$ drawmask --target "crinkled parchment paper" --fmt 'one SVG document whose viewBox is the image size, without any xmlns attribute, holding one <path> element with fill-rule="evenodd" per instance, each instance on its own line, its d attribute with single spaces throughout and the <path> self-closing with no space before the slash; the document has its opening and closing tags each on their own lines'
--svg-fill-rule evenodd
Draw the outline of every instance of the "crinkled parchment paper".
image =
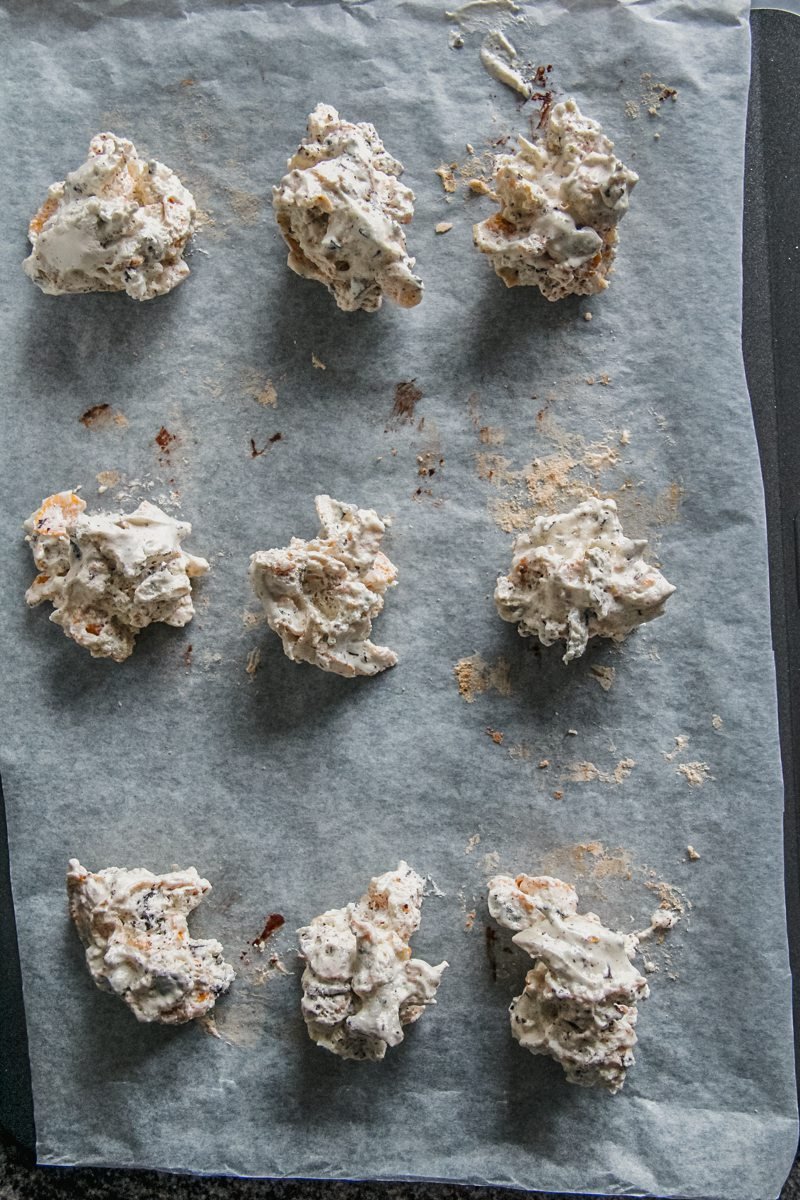
<svg viewBox="0 0 800 1200">
<path fill-rule="evenodd" d="M 20 3 L 2 5 L 4 214 L 3 770 L 42 1163 L 112 1163 L 262 1175 L 423 1177 L 563 1190 L 769 1198 L 777 1193 L 795 1143 L 795 1108 L 782 882 L 781 793 L 769 627 L 762 490 L 739 347 L 742 150 L 749 60 L 745 5 L 734 0 L 698 4 L 546 1 L 469 20 L 462 49 L 451 49 L 442 6 L 432 3 Z M 602 123 L 641 178 L 622 229 L 618 271 L 606 296 L 550 305 L 531 289 L 507 290 L 471 246 L 470 226 L 493 208 L 464 184 L 506 134 L 527 130 L 539 112 L 482 72 L 481 32 L 499 19 L 522 58 Z M 487 941 L 484 878 L 494 869 L 537 871 L 550 864 L 578 884 L 586 903 L 626 930 L 645 925 L 666 881 L 691 903 L 670 940 L 652 949 L 652 998 L 641 1008 L 637 1064 L 617 1098 L 568 1087 L 554 1063 L 526 1055 L 511 1039 L 505 1009 L 527 966 L 502 938 Z M 46 493 L 81 483 L 92 510 L 151 498 L 195 525 L 187 548 L 213 561 L 187 630 L 148 629 L 127 664 L 93 661 L 22 600 L 33 570 L 20 525 Z M 419 198 L 408 238 L 427 292 L 416 310 L 343 315 L 322 288 L 290 274 L 270 210 L 270 192 L 318 100 L 375 124 Z M 209 215 L 191 255 L 192 276 L 169 297 L 139 306 L 124 296 L 43 297 L 21 273 L 26 223 L 52 181 L 82 160 L 91 135 L 110 127 L 176 170 Z M 215 884 L 194 926 L 221 939 L 241 976 L 217 1010 L 218 1040 L 204 1029 L 139 1027 L 123 1005 L 93 987 L 66 914 L 63 875 L 70 854 L 89 865 L 195 866 Z M 536 506 L 553 509 L 592 489 L 618 496 L 627 529 L 646 533 L 676 592 L 664 617 L 617 650 L 604 642 L 569 669 L 498 621 L 490 597 L 496 574 L 509 563 L 511 531 Z M 433 1008 L 382 1065 L 339 1062 L 310 1044 L 301 1020 L 293 930 L 326 907 L 343 904 L 402 856 L 435 880 L 415 950 L 452 963 Z M 257 615 L 245 575 L 249 553 L 316 532 L 312 498 L 320 490 L 393 516 L 386 549 L 401 571 L 375 635 L 400 653 L 400 665 L 374 681 L 349 681 L 290 663 Z M 422 394 L 411 414 L 394 411 L 397 385 L 412 380 Z M 251 946 L 271 911 L 287 918 L 261 954 Z M 447 194 L 434 170 L 451 169 L 457 190 Z"/>
</svg>

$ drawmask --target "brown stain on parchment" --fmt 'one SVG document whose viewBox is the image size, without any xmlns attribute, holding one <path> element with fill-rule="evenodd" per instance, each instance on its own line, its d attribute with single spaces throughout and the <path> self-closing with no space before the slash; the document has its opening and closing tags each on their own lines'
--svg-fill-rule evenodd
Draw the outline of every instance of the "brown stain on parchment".
<svg viewBox="0 0 800 1200">
<path fill-rule="evenodd" d="M 615 681 L 616 671 L 614 667 L 601 665 L 592 665 L 590 668 L 590 675 L 600 686 L 605 691 L 609 691 L 612 687 Z"/>
<path fill-rule="evenodd" d="M 162 425 L 159 430 L 154 439 L 154 443 L 158 448 L 157 453 L 158 461 L 164 466 L 171 466 L 171 456 L 173 452 L 180 444 L 180 439 L 179 435 L 170 431 L 167 427 Z"/>
<path fill-rule="evenodd" d="M 536 416 L 536 437 L 545 439 L 552 448 L 550 452 L 538 455 L 518 469 L 509 456 L 490 449 L 476 449 L 474 459 L 478 478 L 492 485 L 498 494 L 489 497 L 487 503 L 491 517 L 507 534 L 529 529 L 537 516 L 562 512 L 590 498 L 615 499 L 624 531 L 630 537 L 652 538 L 659 529 L 678 520 L 684 492 L 679 481 L 673 481 L 662 491 L 652 495 L 643 492 L 638 481 L 628 478 L 619 483 L 617 472 L 632 435 L 627 428 L 607 430 L 602 437 L 589 442 L 582 434 L 562 428 L 548 409 L 552 396 Z M 481 424 L 478 395 L 473 392 L 468 399 L 469 418 L 482 446 L 504 444 L 504 430 Z"/>
<path fill-rule="evenodd" d="M 249 397 L 265 407 L 277 407 L 278 399 L 277 391 L 272 379 L 253 368 L 246 368 L 240 372 L 240 385 L 243 392 Z"/>
<path fill-rule="evenodd" d="M 115 487 L 121 480 L 121 473 L 117 470 L 112 469 L 99 472 L 95 477 L 98 484 L 101 488 L 107 489 L 111 487 Z"/>
<path fill-rule="evenodd" d="M 79 422 L 89 429 L 95 430 L 106 428 L 112 425 L 120 427 L 127 427 L 129 423 L 123 412 L 114 409 L 110 403 L 101 403 L 90 407 L 79 417 Z"/>
<path fill-rule="evenodd" d="M 246 226 L 256 225 L 260 217 L 262 209 L 262 199 L 258 195 L 239 188 L 228 188 L 227 193 L 231 207 L 241 223 Z"/>
<path fill-rule="evenodd" d="M 393 408 L 390 415 L 388 428 L 396 427 L 403 424 L 409 424 L 414 420 L 415 408 L 417 404 L 423 397 L 423 392 L 416 384 L 416 379 L 412 379 L 398 382 L 395 388 Z"/>
<path fill-rule="evenodd" d="M 607 849 L 601 841 L 590 841 L 556 848 L 545 855 L 542 860 L 542 873 L 558 877 L 562 874 L 568 874 L 577 879 L 589 878 L 596 879 L 620 878 L 626 880 L 633 880 L 633 865 L 631 853 L 623 847 Z"/>
<path fill-rule="evenodd" d="M 469 657 L 463 658 L 456 663 L 453 669 L 460 695 L 468 703 L 473 703 L 477 695 L 493 690 L 504 696 L 509 696 L 512 691 L 510 679 L 510 665 L 505 659 L 500 658 L 492 665 L 476 653 Z"/>
</svg>

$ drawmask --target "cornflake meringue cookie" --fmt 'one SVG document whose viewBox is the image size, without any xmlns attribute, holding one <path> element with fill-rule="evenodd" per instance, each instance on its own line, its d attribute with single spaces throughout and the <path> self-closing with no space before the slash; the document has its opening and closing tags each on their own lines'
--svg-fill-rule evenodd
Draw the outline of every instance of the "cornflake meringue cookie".
<svg viewBox="0 0 800 1200">
<path fill-rule="evenodd" d="M 385 591 L 396 584 L 397 569 L 379 548 L 389 521 L 380 519 L 373 509 L 361 509 L 319 494 L 314 503 L 322 527 L 317 537 L 308 541 L 292 538 L 289 547 L 256 552 L 250 559 L 250 576 L 254 591 L 263 604 L 269 627 L 281 637 L 285 654 L 294 661 L 302 661 L 343 676 L 373 675 L 397 664 L 397 655 L 386 647 L 377 646 L 369 640 L 373 619 L 382 611 Z"/>
<path fill-rule="evenodd" d="M 100 133 L 91 140 L 87 162 L 50 187 L 47 198 L 29 224 L 29 237 L 33 248 L 22 269 L 47 295 L 124 291 L 135 300 L 147 300 L 169 292 L 191 272 L 183 259 L 184 248 L 195 228 L 197 213 L 194 198 L 170 169 L 158 161 L 141 159 L 132 143 L 111 133 Z"/>
<path fill-rule="evenodd" d="M 422 299 L 423 283 L 413 272 L 415 260 L 408 256 L 402 226 L 412 221 L 414 193 L 398 181 L 404 166 L 388 154 L 373 125 L 366 123 L 355 124 L 342 120 L 334 108 L 320 103 L 308 118 L 308 135 L 287 163 L 288 172 L 273 190 L 273 203 L 279 228 L 289 248 L 288 266 L 299 275 L 324 283 L 342 310 L 378 310 L 385 296 L 403 308 L 415 306 Z"/>
<path fill-rule="evenodd" d="M 210 1012 L 219 996 L 228 990 L 236 974 L 223 959 L 223 948 L 218 941 L 194 939 L 188 933 L 187 916 L 211 890 L 211 885 L 194 867 L 158 876 L 143 868 L 107 868 L 94 874 L 88 871 L 74 858 L 68 864 L 67 887 L 70 913 L 86 951 L 86 963 L 98 988 L 120 995 L 139 1021 L 180 1025 Z"/>
<path fill-rule="evenodd" d="M 629 193 L 639 178 L 613 154 L 613 143 L 604 135 L 598 123 L 583 116 L 573 98 L 554 105 L 543 123 L 540 141 L 532 143 L 520 135 L 518 152 L 497 157 L 493 183 L 500 211 L 472 228 L 475 246 L 490 257 L 495 270 L 508 287 L 534 284 L 549 301 L 573 294 L 592 295 L 607 288 L 618 239 L 617 225 L 628 209 Z"/>
<path fill-rule="evenodd" d="M 536 963 L 526 976 L 524 991 L 510 1003 L 511 1034 L 530 1052 L 550 1056 L 560 1063 L 569 1082 L 617 1093 L 624 1084 L 627 1069 L 634 1063 L 633 1048 L 636 1043 L 637 1003 L 650 995 L 647 982 L 632 965 L 639 939 L 636 934 L 623 934 L 607 929 L 594 913 L 578 914 L 578 895 L 572 886 L 549 876 L 532 877 L 523 874 L 515 878 L 498 874 L 488 882 L 489 913 L 502 927 L 516 931 L 512 942 L 532 957 Z"/>
<path fill-rule="evenodd" d="M 623 533 L 614 500 L 591 498 L 565 514 L 536 517 L 530 532 L 521 534 L 514 540 L 511 570 L 498 578 L 493 598 L 501 619 L 517 624 L 520 636 L 536 636 L 546 646 L 560 640 L 566 641 L 565 663 L 584 654 L 589 637 L 602 636 L 620 642 L 637 626 L 662 615 L 665 602 L 675 590 L 658 569 L 641 559 L 648 542 L 628 539 Z"/>
<path fill-rule="evenodd" d="M 180 541 L 191 532 L 191 524 L 177 521 L 146 501 L 131 514 L 107 513 L 85 516 L 86 503 L 74 492 L 61 492 L 48 497 L 23 526 L 39 573 L 24 597 L 31 608 L 49 599 L 55 607 L 50 619 L 94 657 L 109 657 L 120 663 L 132 653 L 137 633 L 153 621 L 179 627 L 186 625 L 194 614 L 190 580 L 209 571 L 208 561 L 183 552 Z"/>
<path fill-rule="evenodd" d="M 396 870 L 371 879 L 366 895 L 344 908 L 329 910 L 298 931 L 300 952 L 307 962 L 303 975 L 301 1009 L 311 1040 L 345 1059 L 382 1060 L 388 1048 L 404 1041 L 403 1026 L 419 1019 L 427 1005 L 432 1005 L 447 962 L 435 966 L 411 957 L 409 941 L 420 925 L 424 880 L 402 860 Z"/>
</svg>

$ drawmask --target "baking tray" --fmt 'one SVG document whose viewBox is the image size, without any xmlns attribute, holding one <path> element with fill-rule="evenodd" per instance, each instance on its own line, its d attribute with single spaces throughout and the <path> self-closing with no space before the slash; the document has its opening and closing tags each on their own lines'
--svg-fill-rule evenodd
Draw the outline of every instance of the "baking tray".
<svg viewBox="0 0 800 1200">
<path fill-rule="evenodd" d="M 786 800 L 785 823 L 786 890 L 793 976 L 800 979 L 800 854 L 797 751 L 800 746 L 800 475 L 796 468 L 796 449 L 800 444 L 800 406 L 796 402 L 794 380 L 800 378 L 800 317 L 800 288 L 793 211 L 800 181 L 800 135 L 791 118 L 800 103 L 800 82 L 795 67 L 800 58 L 800 19 L 787 12 L 760 10 L 752 12 L 752 74 L 749 100 L 745 178 L 743 351 L 761 458 L 766 499 L 770 564 L 773 645 L 776 659 L 781 740 Z M 0 791 L 0 999 L 0 1125 L 32 1156 L 35 1139 L 26 1031 L 10 884 L 5 819 Z"/>
</svg>

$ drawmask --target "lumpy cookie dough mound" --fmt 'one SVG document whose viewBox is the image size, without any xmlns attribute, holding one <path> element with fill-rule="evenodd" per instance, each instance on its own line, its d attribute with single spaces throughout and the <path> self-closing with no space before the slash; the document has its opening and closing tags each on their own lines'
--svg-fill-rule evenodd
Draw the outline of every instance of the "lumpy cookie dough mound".
<svg viewBox="0 0 800 1200">
<path fill-rule="evenodd" d="M 620 642 L 637 626 L 662 615 L 666 600 L 675 590 L 658 569 L 642 559 L 647 541 L 630 539 L 624 536 L 613 499 L 590 499 L 565 514 L 536 517 L 530 532 L 519 535 L 514 541 L 510 572 L 498 578 L 493 598 L 501 619 L 517 624 L 521 636 L 536 636 L 546 646 L 562 639 L 566 644 L 564 663 L 583 655 L 590 637 L 603 636 Z"/>
<path fill-rule="evenodd" d="M 490 257 L 495 270 L 507 286 L 536 285 L 548 300 L 557 300 L 572 294 L 591 295 L 606 289 L 618 240 L 617 225 L 628 209 L 629 194 L 639 177 L 613 154 L 613 145 L 597 122 L 583 116 L 573 98 L 554 105 L 547 116 L 538 142 L 532 143 L 520 135 L 518 152 L 497 157 L 493 183 L 500 211 L 472 228 L 475 246 Z"/>
<path fill-rule="evenodd" d="M 87 517 L 85 502 L 74 492 L 61 492 L 47 498 L 23 526 L 39 573 L 26 593 L 26 602 L 32 607 L 49 600 L 54 606 L 50 619 L 94 657 L 109 657 L 119 662 L 131 655 L 138 631 L 155 621 L 178 627 L 186 625 L 194 615 L 190 580 L 209 571 L 208 561 L 184 552 L 180 543 L 191 531 L 191 524 L 175 520 L 150 503 L 144 501 L 132 514 L 102 513 Z"/>
<path fill-rule="evenodd" d="M 578 895 L 573 887 L 555 878 L 497 875 L 488 882 L 489 913 L 503 927 L 516 931 L 512 941 L 534 959 L 535 966 L 527 973 L 524 991 L 513 1000 L 509 1009 L 512 1034 L 519 1043 L 534 1054 L 547 1055 L 560 1063 L 569 1082 L 616 1092 L 623 1086 L 628 1068 L 634 1063 L 633 1047 L 636 1043 L 637 1003 L 650 995 L 646 980 L 632 965 L 638 944 L 637 934 L 622 934 L 606 928 L 594 913 L 578 914 Z"/>
<path fill-rule="evenodd" d="M 357 902 L 340 909 L 329 910 L 298 931 L 300 951 L 307 964 L 303 974 L 301 1009 L 311 1040 L 346 1059 L 382 1060 L 388 1048 L 404 1041 L 403 1026 L 419 1019 L 426 1007 L 436 1003 L 435 996 L 447 963 L 435 966 L 411 957 L 409 941 L 420 925 L 424 880 L 402 860 L 396 870 L 371 879 L 367 892 Z"/>
<path fill-rule="evenodd" d="M 397 655 L 387 647 L 377 646 L 369 640 L 373 620 L 383 608 L 385 591 L 396 584 L 397 569 L 379 548 L 387 525 L 373 509 L 360 509 L 321 495 L 314 500 L 321 527 L 318 537 L 307 541 L 292 537 L 289 547 L 257 552 L 250 559 L 250 576 L 255 593 L 263 604 L 269 627 L 281 637 L 285 654 L 294 661 L 303 661 L 343 676 L 373 675 L 397 664 Z"/>
<path fill-rule="evenodd" d="M 33 250 L 22 266 L 27 275 L 48 295 L 123 291 L 136 300 L 147 300 L 169 292 L 190 273 L 182 253 L 195 228 L 197 212 L 194 198 L 170 169 L 156 160 L 141 160 L 132 142 L 107 132 L 92 138 L 87 161 L 49 189 L 47 198 L 30 223 L 29 236 Z"/>
<path fill-rule="evenodd" d="M 273 203 L 279 228 L 289 248 L 288 266 L 299 275 L 324 283 L 342 310 L 378 310 L 385 296 L 405 309 L 420 303 L 424 285 L 413 272 L 415 259 L 408 257 L 403 226 L 412 221 L 414 193 L 398 181 L 404 166 L 388 154 L 373 125 L 366 123 L 355 124 L 342 120 L 335 109 L 320 103 L 308 118 L 308 134 L 287 164 L 288 172 L 273 190 Z"/>
<path fill-rule="evenodd" d="M 218 941 L 191 938 L 186 918 L 212 888 L 194 867 L 158 876 L 143 868 L 108 868 L 92 874 L 74 858 L 68 863 L 67 886 L 70 913 L 86 951 L 86 963 L 98 988 L 120 995 L 139 1021 L 172 1024 L 185 1023 L 209 1012 L 234 979 L 234 969 L 223 960 L 223 948 Z"/>
</svg>

